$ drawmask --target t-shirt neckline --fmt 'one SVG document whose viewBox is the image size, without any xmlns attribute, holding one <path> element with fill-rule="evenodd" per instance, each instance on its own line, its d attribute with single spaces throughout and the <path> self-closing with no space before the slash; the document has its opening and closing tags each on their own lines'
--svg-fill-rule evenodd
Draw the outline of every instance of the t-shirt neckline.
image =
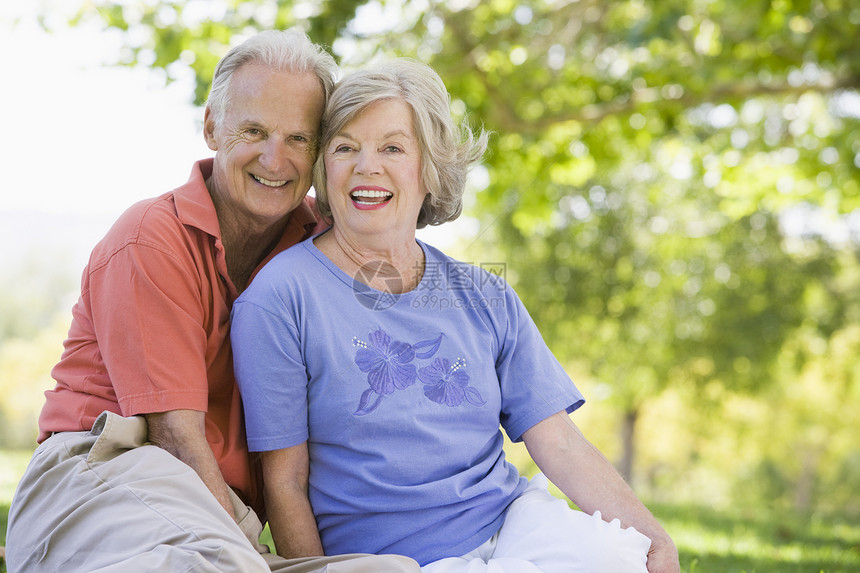
<svg viewBox="0 0 860 573">
<path fill-rule="evenodd" d="M 424 289 L 429 279 L 427 269 L 431 262 L 431 254 L 429 248 L 424 242 L 417 238 L 415 240 L 424 253 L 425 263 L 422 277 L 418 284 L 411 290 L 403 293 L 393 293 L 378 290 L 351 276 L 324 254 L 314 243 L 314 239 L 322 235 L 325 231 L 307 239 L 302 243 L 308 251 L 343 283 L 355 291 L 375 298 L 384 297 L 393 297 L 398 301 L 402 299 L 409 300 Z M 368 268 L 368 273 L 373 272 L 373 268 Z"/>
</svg>

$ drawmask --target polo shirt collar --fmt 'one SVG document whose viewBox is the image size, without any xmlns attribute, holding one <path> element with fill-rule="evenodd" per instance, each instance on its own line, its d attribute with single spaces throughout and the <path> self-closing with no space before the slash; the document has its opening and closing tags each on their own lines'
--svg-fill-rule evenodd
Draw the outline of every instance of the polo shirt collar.
<svg viewBox="0 0 860 573">
<path fill-rule="evenodd" d="M 188 181 L 174 191 L 174 197 L 178 218 L 184 225 L 193 226 L 218 239 L 221 238 L 220 227 L 214 205 L 205 182 L 211 176 L 215 158 L 209 158 L 194 162 Z"/>
<path fill-rule="evenodd" d="M 221 230 L 213 202 L 205 182 L 213 173 L 214 157 L 195 162 L 188 181 L 173 192 L 178 216 L 183 224 L 193 226 L 220 240 Z M 292 213 L 282 237 L 277 246 L 266 260 L 275 254 L 311 235 L 317 226 L 317 219 L 312 208 L 313 203 L 312 199 L 306 198 Z"/>
</svg>

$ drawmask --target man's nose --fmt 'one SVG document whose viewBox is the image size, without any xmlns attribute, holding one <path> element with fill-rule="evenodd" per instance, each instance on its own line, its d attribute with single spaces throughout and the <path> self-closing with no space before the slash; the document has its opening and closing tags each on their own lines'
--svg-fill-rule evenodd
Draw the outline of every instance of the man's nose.
<svg viewBox="0 0 860 573">
<path fill-rule="evenodd" d="M 290 160 L 290 150 L 288 145 L 283 141 L 278 138 L 270 137 L 263 144 L 262 151 L 260 155 L 259 162 L 261 166 L 274 175 L 279 173 Z"/>
</svg>

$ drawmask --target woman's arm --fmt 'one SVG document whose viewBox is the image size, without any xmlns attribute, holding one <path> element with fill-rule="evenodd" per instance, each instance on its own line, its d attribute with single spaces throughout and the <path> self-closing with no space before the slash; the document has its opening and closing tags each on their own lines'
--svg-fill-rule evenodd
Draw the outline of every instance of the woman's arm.
<svg viewBox="0 0 860 573">
<path fill-rule="evenodd" d="M 623 527 L 631 527 L 650 538 L 652 543 L 648 556 L 647 566 L 650 573 L 676 573 L 680 570 L 677 550 L 670 537 L 610 463 L 583 435 L 565 412 L 560 412 L 544 420 L 525 432 L 523 439 L 532 458 L 544 474 L 571 500 L 586 513 L 591 514 L 598 510 L 606 520 L 619 519 Z"/>
<path fill-rule="evenodd" d="M 295 446 L 278 450 L 262 452 L 261 456 L 264 484 L 264 494 L 271 532 L 277 553 L 281 557 L 292 558 L 324 555 L 317 527 L 308 496 L 309 460 L 307 442 Z"/>
</svg>

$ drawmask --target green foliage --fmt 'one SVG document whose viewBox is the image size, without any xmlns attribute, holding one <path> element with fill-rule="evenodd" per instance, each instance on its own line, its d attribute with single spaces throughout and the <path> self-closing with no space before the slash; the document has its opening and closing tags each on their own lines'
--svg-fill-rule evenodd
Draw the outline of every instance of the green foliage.
<svg viewBox="0 0 860 573">
<path fill-rule="evenodd" d="M 57 361 L 62 351 L 62 341 L 68 329 L 69 316 L 64 315 L 53 324 L 31 339 L 7 339 L 0 341 L 0 393 L 4 397 L 0 405 L 0 448 L 24 448 L 35 444 L 38 432 L 37 425 L 38 416 L 44 402 L 44 392 L 55 385 L 50 375 L 50 370 Z"/>
<path fill-rule="evenodd" d="M 127 47 L 117 61 L 164 69 L 168 80 L 192 69 L 197 81 L 194 101 L 204 101 L 214 64 L 236 37 L 264 28 L 301 25 L 350 67 L 387 54 L 416 57 L 434 66 L 450 88 L 453 112 L 494 133 L 484 166 L 490 182 L 475 197 L 470 211 L 482 227 L 469 249 L 469 260 L 507 261 L 508 274 L 554 351 L 583 387 L 629 420 L 650 420 L 650 409 L 667 402 L 692 413 L 674 435 L 688 434 L 689 458 L 678 467 L 718 467 L 731 439 L 745 462 L 760 454 L 758 462 L 732 469 L 740 483 L 769 483 L 780 498 L 803 506 L 805 500 L 846 499 L 835 484 L 842 478 L 857 483 L 856 432 L 844 432 L 859 403 L 854 326 L 860 319 L 857 229 L 846 227 L 846 216 L 860 207 L 860 44 L 856 38 L 860 6 L 840 0 L 623 0 L 550 0 L 322 2 L 132 0 L 118 4 L 99 0 L 80 16 L 126 31 Z M 728 411 L 757 438 L 749 447 L 735 431 L 724 440 L 698 433 L 700 427 L 715 429 Z M 387 16 L 373 21 L 372 32 L 355 17 L 373 6 Z M 639 467 L 650 477 L 659 462 L 646 452 Z M 802 443 L 802 456 L 791 455 L 794 442 Z M 768 422 L 743 417 L 753 411 Z M 844 415 L 827 417 L 834 406 Z M 780 429 L 771 436 L 767 423 Z"/>
<path fill-rule="evenodd" d="M 120 4 L 111 2 L 86 2 L 72 23 L 99 18 L 107 26 L 127 33 L 128 42 L 115 63 L 126 65 L 144 65 L 164 71 L 167 81 L 173 81 L 189 67 L 196 78 L 194 102 L 202 106 L 208 95 L 209 85 L 218 61 L 228 50 L 235 35 L 244 36 L 265 29 L 282 29 L 302 24 L 315 41 L 325 46 L 331 46 L 354 16 L 358 3 L 342 0 L 328 0 L 312 3 L 299 3 L 304 18 L 297 17 L 295 2 L 283 0 L 225 0 L 217 2 L 191 2 L 167 0 L 158 2 L 132 1 Z"/>
<path fill-rule="evenodd" d="M 72 272 L 64 263 L 63 253 L 21 253 L 21 263 L 9 265 L 10 270 L 0 278 L 0 345 L 0 414 L 0 448 L 26 448 L 34 444 L 37 434 L 36 421 L 44 400 L 44 391 L 53 387 L 50 370 L 61 355 L 64 336 L 68 330 L 71 306 L 74 302 L 78 270 Z"/>
<path fill-rule="evenodd" d="M 5 539 L 7 528 L 7 523 L 9 508 L 9 504 L 8 503 L 4 504 L 0 504 L 0 527 L 2 527 L 3 535 L 3 547 L 5 547 Z M 6 573 L 7 569 L 6 568 L 5 558 L 0 558 L 0 573 Z"/>
<path fill-rule="evenodd" d="M 779 406 L 760 413 L 768 431 L 757 437 L 764 444 L 739 481 L 747 486 L 738 489 L 735 498 L 749 501 L 766 495 L 775 503 L 804 510 L 819 507 L 837 508 L 860 515 L 860 501 L 855 494 L 860 488 L 860 461 L 855 440 L 860 433 L 860 421 L 856 415 L 856 407 L 860 398 L 860 367 L 857 357 L 860 352 L 860 326 L 853 324 L 835 332 L 825 339 L 812 327 L 798 328 L 778 356 L 776 374 L 783 384 L 773 386 L 765 394 L 766 400 Z"/>
<path fill-rule="evenodd" d="M 633 415 L 668 387 L 692 383 L 702 391 L 714 385 L 762 396 L 776 381 L 775 361 L 786 341 L 811 312 L 805 301 L 839 270 L 841 246 L 814 235 L 790 235 L 783 222 L 791 208 L 811 203 L 833 219 L 858 207 L 857 112 L 845 113 L 838 103 L 860 85 L 855 36 L 843 22 L 860 18 L 856 9 L 823 3 L 635 2 L 493 3 L 467 11 L 435 5 L 431 17 L 441 20 L 439 50 L 430 60 L 469 114 L 497 133 L 487 164 L 490 183 L 477 200 L 491 257 L 516 262 L 513 280 L 557 356 L 568 364 L 586 365 L 589 378 L 607 386 L 621 409 Z M 815 324 L 824 334 L 846 324 L 835 311 L 824 310 L 827 320 Z"/>
<path fill-rule="evenodd" d="M 0 343 L 8 339 L 30 339 L 51 325 L 59 312 L 70 308 L 73 301 L 69 296 L 77 287 L 77 277 L 63 264 L 56 261 L 62 260 L 66 253 L 53 253 L 49 255 L 32 252 L 21 255 L 21 262 L 15 261 L 10 265 L 14 272 L 7 272 L 0 276 L 0 291 L 3 295 L 0 299 Z"/>
</svg>

